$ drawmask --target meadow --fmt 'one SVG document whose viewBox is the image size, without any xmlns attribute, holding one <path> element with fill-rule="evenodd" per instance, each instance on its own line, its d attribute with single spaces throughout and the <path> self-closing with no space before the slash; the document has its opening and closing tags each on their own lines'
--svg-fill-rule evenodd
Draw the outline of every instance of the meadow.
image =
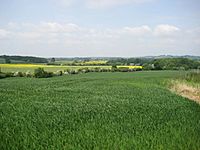
<svg viewBox="0 0 200 150">
<path fill-rule="evenodd" d="M 69 149 L 159 149 L 183 149 L 198 150 L 200 146 L 200 106 L 196 103 L 173 93 L 167 89 L 166 83 L 170 80 L 182 76 L 182 73 L 177 71 L 148 71 L 146 72 L 132 72 L 122 73 L 118 72 L 112 73 L 91 73 L 39 79 L 35 78 L 6 78 L 0 80 L 0 149 Z"/>
</svg>

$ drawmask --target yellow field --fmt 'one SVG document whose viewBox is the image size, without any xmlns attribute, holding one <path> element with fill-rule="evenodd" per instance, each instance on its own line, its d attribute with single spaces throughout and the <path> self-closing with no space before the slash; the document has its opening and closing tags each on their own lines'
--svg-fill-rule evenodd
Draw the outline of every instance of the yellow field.
<svg viewBox="0 0 200 150">
<path fill-rule="evenodd" d="M 39 67 L 43 68 L 47 68 L 48 67 L 49 68 L 54 67 L 58 67 L 54 65 L 37 64 L 0 64 L 0 67 L 5 68 L 39 68 Z M 60 67 L 67 67 L 65 66 L 57 66 Z"/>
<path fill-rule="evenodd" d="M 89 65 L 102 65 L 107 63 L 107 61 L 90 61 L 86 62 L 82 63 L 82 64 Z"/>
<path fill-rule="evenodd" d="M 18 71 L 22 72 L 26 72 L 28 71 L 33 72 L 34 70 L 35 69 L 40 67 L 47 71 L 53 71 L 51 72 L 58 71 L 63 71 L 67 69 L 73 69 L 77 70 L 75 69 L 86 68 L 94 68 L 98 67 L 100 68 L 111 69 L 111 66 L 99 66 L 101 65 L 97 66 L 57 66 L 53 65 L 37 64 L 0 64 L 1 71 L 4 72 L 14 72 Z M 142 69 L 142 66 L 117 66 L 118 68 L 121 67 L 128 67 L 130 69 Z"/>
<path fill-rule="evenodd" d="M 117 66 L 117 68 L 122 67 L 126 67 L 130 69 L 143 69 L 143 67 L 141 66 Z"/>
</svg>

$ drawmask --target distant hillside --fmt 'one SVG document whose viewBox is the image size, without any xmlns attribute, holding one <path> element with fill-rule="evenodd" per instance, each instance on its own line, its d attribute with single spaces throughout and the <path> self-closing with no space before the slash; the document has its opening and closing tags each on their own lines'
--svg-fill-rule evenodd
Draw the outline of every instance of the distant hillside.
<svg viewBox="0 0 200 150">
<path fill-rule="evenodd" d="M 143 58 L 147 58 L 155 59 L 164 58 L 186 58 L 194 60 L 200 60 L 200 56 L 184 55 L 180 56 L 168 55 L 160 55 L 158 56 L 147 56 Z"/>
<path fill-rule="evenodd" d="M 48 60 L 45 58 L 38 57 L 26 56 L 15 56 L 1 55 L 0 58 L 0 63 L 48 63 Z"/>
</svg>

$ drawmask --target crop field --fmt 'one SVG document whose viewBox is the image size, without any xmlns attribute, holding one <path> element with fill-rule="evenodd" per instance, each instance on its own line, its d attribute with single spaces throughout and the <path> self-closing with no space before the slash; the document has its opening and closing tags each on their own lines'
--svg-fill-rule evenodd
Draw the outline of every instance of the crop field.
<svg viewBox="0 0 200 150">
<path fill-rule="evenodd" d="M 103 68 L 111 68 L 111 66 L 57 66 L 53 65 L 37 64 L 0 64 L 1 71 L 4 72 L 17 72 L 15 71 L 25 72 L 29 71 L 32 72 L 34 71 L 34 69 L 41 67 L 42 69 L 43 67 L 45 71 L 52 71 L 50 72 L 59 71 L 63 71 L 67 69 L 73 69 L 77 70 L 76 69 L 84 68 L 88 67 L 86 68 L 94 68 L 98 67 Z"/>
<path fill-rule="evenodd" d="M 26 72 L 28 71 L 33 72 L 34 70 L 35 69 L 41 67 L 39 68 L 44 68 L 45 71 L 52 71 L 50 72 L 59 71 L 63 71 L 67 69 L 73 69 L 77 70 L 75 69 L 86 68 L 100 68 L 111 69 L 111 66 L 59 66 L 53 65 L 37 64 L 0 64 L 1 71 L 4 72 L 18 72 L 16 71 L 22 72 Z M 119 67 L 128 67 L 130 69 L 142 69 L 142 66 L 116 66 Z"/>
<path fill-rule="evenodd" d="M 117 72 L 113 73 L 91 73 L 40 79 L 34 78 L 6 78 L 0 80 L 0 149 L 62 149 L 150 149 L 154 150 L 159 149 L 183 149 L 198 150 L 200 147 L 200 106 L 196 103 L 173 93 L 167 89 L 166 82 L 170 79 L 175 79 L 183 74 L 179 72 L 175 71 L 149 71 L 145 72 L 133 72 L 121 73 Z"/>
</svg>

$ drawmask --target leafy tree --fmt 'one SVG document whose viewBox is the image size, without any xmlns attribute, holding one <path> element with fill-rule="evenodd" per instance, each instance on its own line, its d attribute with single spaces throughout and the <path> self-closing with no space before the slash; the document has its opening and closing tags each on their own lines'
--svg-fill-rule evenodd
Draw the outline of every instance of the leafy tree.
<svg viewBox="0 0 200 150">
<path fill-rule="evenodd" d="M 39 78 L 46 78 L 54 76 L 53 75 L 53 73 L 51 72 L 47 72 L 43 70 L 45 69 L 41 68 L 38 68 L 34 70 L 34 77 Z"/>
<path fill-rule="evenodd" d="M 55 61 L 55 58 L 51 58 L 50 61 L 52 63 L 56 62 Z"/>
<path fill-rule="evenodd" d="M 5 59 L 5 63 L 8 64 L 12 63 L 11 62 L 10 59 L 6 57 Z"/>
</svg>

